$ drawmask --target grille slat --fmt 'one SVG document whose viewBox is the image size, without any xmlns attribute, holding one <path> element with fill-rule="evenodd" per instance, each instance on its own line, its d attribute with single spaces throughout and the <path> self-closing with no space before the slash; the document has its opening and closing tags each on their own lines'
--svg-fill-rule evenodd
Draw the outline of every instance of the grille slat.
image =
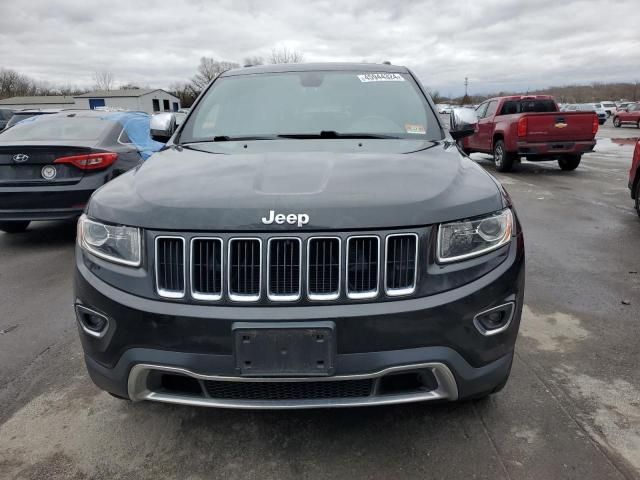
<svg viewBox="0 0 640 480">
<path fill-rule="evenodd" d="M 229 241 L 229 254 L 230 262 L 228 274 L 229 276 L 229 295 L 232 300 L 241 301 L 256 301 L 260 298 L 261 288 L 261 278 L 262 244 L 260 239 L 250 238 L 234 238 Z"/>
<path fill-rule="evenodd" d="M 180 237 L 156 237 L 156 287 L 159 295 L 168 298 L 182 298 L 185 293 L 185 254 L 184 239 Z"/>
<path fill-rule="evenodd" d="M 350 237 L 348 241 L 347 264 L 347 295 L 351 298 L 371 298 L 376 296 L 378 292 L 379 262 L 379 238 L 374 236 L 363 236 L 359 237 Z"/>
<path fill-rule="evenodd" d="M 404 295 L 412 293 L 415 289 L 416 285 L 417 267 L 417 251 L 418 239 L 416 234 L 395 234 L 387 236 L 385 258 L 386 258 L 385 275 L 385 290 L 388 295 Z"/>
<path fill-rule="evenodd" d="M 316 399 L 349 398 L 367 397 L 372 394 L 373 379 L 361 379 L 359 380 L 323 381 L 297 382 L 244 382 L 222 381 L 203 381 L 209 397 L 216 399 L 261 400 L 293 400 Z"/>
<path fill-rule="evenodd" d="M 308 244 L 307 263 L 307 286 L 309 298 L 313 300 L 330 300 L 338 297 L 340 290 L 340 239 L 336 237 L 316 237 L 309 240 Z"/>
<path fill-rule="evenodd" d="M 191 242 L 191 292 L 193 297 L 198 300 L 219 300 L 222 296 L 223 270 L 222 245 L 222 240 L 218 238 L 194 238 Z"/>
<path fill-rule="evenodd" d="M 268 258 L 268 298 L 281 301 L 291 301 L 296 300 L 300 297 L 301 291 L 301 254 L 302 248 L 300 239 L 292 237 L 293 238 L 273 238 L 269 239 Z"/>
</svg>

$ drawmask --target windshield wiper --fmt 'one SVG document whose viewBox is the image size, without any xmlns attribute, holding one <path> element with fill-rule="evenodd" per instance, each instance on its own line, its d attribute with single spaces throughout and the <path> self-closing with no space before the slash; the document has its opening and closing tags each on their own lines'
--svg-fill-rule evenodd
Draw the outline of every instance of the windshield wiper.
<svg viewBox="0 0 640 480">
<path fill-rule="evenodd" d="M 279 134 L 278 138 L 305 139 L 332 139 L 336 138 L 345 139 L 399 139 L 400 137 L 391 135 L 364 133 L 341 133 L 334 131 L 324 130 L 317 134 L 312 133 L 288 134 Z"/>
<path fill-rule="evenodd" d="M 265 140 L 274 140 L 279 137 L 275 135 L 251 136 L 235 136 L 219 135 L 214 137 L 198 140 L 181 143 L 181 145 L 195 144 L 200 143 L 218 142 L 235 141 L 242 141 Z"/>
</svg>

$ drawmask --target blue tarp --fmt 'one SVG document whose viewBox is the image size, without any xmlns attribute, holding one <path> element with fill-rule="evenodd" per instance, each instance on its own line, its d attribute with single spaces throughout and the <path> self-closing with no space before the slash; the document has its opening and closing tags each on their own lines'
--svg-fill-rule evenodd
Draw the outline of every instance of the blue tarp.
<svg viewBox="0 0 640 480">
<path fill-rule="evenodd" d="M 148 158 L 154 153 L 160 150 L 165 145 L 150 138 L 150 115 L 140 112 L 113 112 L 105 114 L 103 118 L 119 122 L 123 127 L 129 138 L 135 146 L 144 160 Z"/>
</svg>

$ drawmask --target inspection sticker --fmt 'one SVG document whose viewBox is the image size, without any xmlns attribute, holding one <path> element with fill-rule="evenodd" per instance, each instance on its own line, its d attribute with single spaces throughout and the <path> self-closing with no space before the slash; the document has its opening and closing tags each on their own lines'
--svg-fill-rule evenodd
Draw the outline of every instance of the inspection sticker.
<svg viewBox="0 0 640 480">
<path fill-rule="evenodd" d="M 400 74 L 396 73 L 368 73 L 366 74 L 357 75 L 361 82 L 377 82 L 398 81 L 403 82 L 406 80 Z"/>
<path fill-rule="evenodd" d="M 426 132 L 424 125 L 418 124 L 405 124 L 405 127 L 406 133 L 411 134 L 425 134 Z"/>
</svg>

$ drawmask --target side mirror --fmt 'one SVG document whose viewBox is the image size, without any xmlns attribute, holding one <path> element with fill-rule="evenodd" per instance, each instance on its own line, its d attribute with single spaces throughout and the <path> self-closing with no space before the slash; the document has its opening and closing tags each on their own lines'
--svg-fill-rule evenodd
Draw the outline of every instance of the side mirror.
<svg viewBox="0 0 640 480">
<path fill-rule="evenodd" d="M 474 134 L 477 130 L 478 120 L 475 110 L 467 108 L 455 108 L 450 116 L 450 127 L 449 132 L 455 141 Z"/>
<path fill-rule="evenodd" d="M 176 127 L 176 119 L 174 114 L 169 112 L 164 113 L 160 113 L 152 115 L 150 122 L 150 135 L 153 140 L 163 143 L 166 143 L 171 137 L 175 131 Z"/>
</svg>

